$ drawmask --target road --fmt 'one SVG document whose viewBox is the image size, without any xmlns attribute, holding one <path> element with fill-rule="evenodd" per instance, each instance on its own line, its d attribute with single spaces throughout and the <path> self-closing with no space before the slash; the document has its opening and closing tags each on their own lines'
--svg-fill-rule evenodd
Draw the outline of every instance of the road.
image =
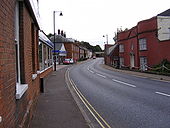
<svg viewBox="0 0 170 128">
<path fill-rule="evenodd" d="M 112 128 L 170 128 L 170 83 L 151 79 L 143 77 L 133 76 L 126 74 L 112 71 L 105 69 L 100 66 L 103 62 L 103 58 L 97 58 L 80 65 L 77 65 L 70 69 L 70 77 L 77 87 L 88 101 Z"/>
</svg>

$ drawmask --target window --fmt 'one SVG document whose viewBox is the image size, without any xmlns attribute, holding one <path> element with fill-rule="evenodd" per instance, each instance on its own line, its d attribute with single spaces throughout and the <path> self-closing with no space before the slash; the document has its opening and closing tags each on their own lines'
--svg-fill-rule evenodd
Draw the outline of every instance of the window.
<svg viewBox="0 0 170 128">
<path fill-rule="evenodd" d="M 20 59 L 19 54 L 20 56 L 19 51 L 19 5 L 17 1 L 15 11 L 15 48 L 16 62 L 16 79 L 17 83 L 21 83 L 20 74 Z"/>
<path fill-rule="evenodd" d="M 140 57 L 140 69 L 143 71 L 147 70 L 147 66 L 146 68 L 147 62 L 147 57 Z"/>
<path fill-rule="evenodd" d="M 131 45 L 131 50 L 134 50 L 134 46 L 132 42 Z"/>
<path fill-rule="evenodd" d="M 119 52 L 124 52 L 124 46 L 125 45 L 121 44 L 119 46 Z"/>
<path fill-rule="evenodd" d="M 40 40 L 39 43 L 39 59 L 40 71 L 42 71 L 51 66 L 52 66 L 53 62 L 52 61 L 52 48 L 46 44 L 44 44 L 46 43 Z"/>
<path fill-rule="evenodd" d="M 120 67 L 123 66 L 124 66 L 124 58 L 122 57 L 121 56 L 119 62 L 120 60 Z"/>
<path fill-rule="evenodd" d="M 21 75 L 21 67 L 20 54 L 20 50 L 21 50 L 23 49 L 20 49 L 20 47 L 19 38 L 20 40 L 19 35 L 19 16 L 20 18 L 19 13 L 19 2 L 16 2 L 15 13 L 15 52 L 16 58 L 15 56 L 16 60 L 16 99 L 20 99 L 24 93 L 25 93 L 28 88 L 28 84 L 23 84 L 22 85 L 23 81 L 21 81 L 23 77 L 23 75 Z"/>
<path fill-rule="evenodd" d="M 147 43 L 145 38 L 141 38 L 143 39 L 139 39 L 139 50 L 147 50 Z"/>
<path fill-rule="evenodd" d="M 35 66 L 35 32 L 34 25 L 35 24 L 31 23 L 31 30 L 32 44 L 32 69 L 34 74 L 36 72 L 35 69 L 36 71 Z"/>
</svg>

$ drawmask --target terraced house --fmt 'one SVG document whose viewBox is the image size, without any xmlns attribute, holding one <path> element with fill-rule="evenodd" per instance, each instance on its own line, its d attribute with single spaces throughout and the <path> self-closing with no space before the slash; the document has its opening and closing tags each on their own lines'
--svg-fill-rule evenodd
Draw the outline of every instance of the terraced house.
<svg viewBox="0 0 170 128">
<path fill-rule="evenodd" d="M 111 47 L 106 49 L 107 53 L 108 53 L 105 60 L 108 65 L 114 65 L 116 60 L 117 59 L 119 63 L 119 67 L 134 68 L 145 70 L 148 68 L 161 63 L 161 61 L 166 60 L 170 61 L 170 56 L 169 52 L 170 48 L 170 9 L 167 10 L 149 19 L 138 22 L 138 24 L 132 28 L 128 30 L 120 32 L 117 35 L 117 41 L 115 45 Z"/>
<path fill-rule="evenodd" d="M 38 35 L 40 27 L 39 24 L 38 1 L 34 0 L 0 0 L 0 60 L 0 128 L 25 127 L 29 125 L 29 120 L 31 119 L 34 108 L 34 104 L 35 104 L 40 91 L 40 76 L 42 77 L 46 76 L 40 74 L 47 74 L 44 72 L 50 72 L 47 70 L 40 70 L 39 61 L 39 40 Z"/>
</svg>

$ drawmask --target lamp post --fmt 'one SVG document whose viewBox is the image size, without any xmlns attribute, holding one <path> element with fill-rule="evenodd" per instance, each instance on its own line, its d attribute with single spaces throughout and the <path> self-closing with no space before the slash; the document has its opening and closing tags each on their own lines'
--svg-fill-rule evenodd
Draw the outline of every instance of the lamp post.
<svg viewBox="0 0 170 128">
<path fill-rule="evenodd" d="M 104 62 L 106 65 L 106 53 L 108 41 L 108 34 L 102 36 L 105 37 L 106 37 L 106 44 L 104 44 Z"/>
<path fill-rule="evenodd" d="M 54 65 L 54 71 L 56 71 L 56 51 L 55 42 L 56 44 L 55 39 L 55 13 L 60 13 L 59 16 L 63 16 L 62 11 L 53 11 L 53 20 L 54 34 L 54 42 L 53 40 L 54 46 L 54 55 L 53 53 L 54 57 L 53 55 Z"/>
<path fill-rule="evenodd" d="M 108 34 L 102 36 L 105 37 L 106 37 L 106 44 L 108 44 Z"/>
</svg>

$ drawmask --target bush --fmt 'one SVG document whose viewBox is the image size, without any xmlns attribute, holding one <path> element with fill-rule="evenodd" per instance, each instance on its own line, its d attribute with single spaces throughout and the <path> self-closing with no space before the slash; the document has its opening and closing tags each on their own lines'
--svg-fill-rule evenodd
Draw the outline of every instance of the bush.
<svg viewBox="0 0 170 128">
<path fill-rule="evenodd" d="M 170 62 L 166 59 L 164 59 L 161 63 L 152 67 L 154 69 L 149 70 L 153 72 L 164 73 L 162 74 L 166 73 L 170 73 Z"/>
</svg>

